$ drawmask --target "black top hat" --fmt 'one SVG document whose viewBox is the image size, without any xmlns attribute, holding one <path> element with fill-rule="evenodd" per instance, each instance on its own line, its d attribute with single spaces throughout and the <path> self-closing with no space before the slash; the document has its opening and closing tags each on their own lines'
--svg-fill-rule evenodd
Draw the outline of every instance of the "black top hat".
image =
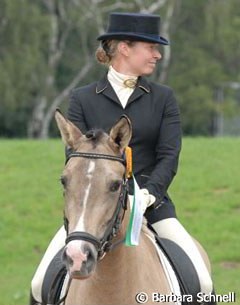
<svg viewBox="0 0 240 305">
<path fill-rule="evenodd" d="M 159 35 L 160 27 L 160 18 L 158 15 L 135 13 L 111 13 L 108 28 L 106 33 L 99 36 L 96 40 L 110 40 L 108 39 L 124 40 L 129 39 L 127 40 L 143 41 L 157 43 L 165 45 L 169 44 L 167 40 Z"/>
</svg>

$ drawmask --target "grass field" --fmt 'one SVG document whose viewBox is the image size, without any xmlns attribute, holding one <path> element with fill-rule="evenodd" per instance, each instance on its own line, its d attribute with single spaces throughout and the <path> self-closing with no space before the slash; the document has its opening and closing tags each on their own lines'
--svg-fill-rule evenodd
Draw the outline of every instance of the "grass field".
<svg viewBox="0 0 240 305">
<path fill-rule="evenodd" d="M 0 205 L 1 209 L 0 228 L 0 262 L 1 266 L 0 279 L 0 305 L 27 305 L 30 281 L 36 267 L 50 239 L 62 222 L 62 211 L 63 205 L 62 192 L 59 181 L 64 159 L 63 146 L 60 140 L 37 141 L 17 140 L 0 140 Z M 233 291 L 237 293 L 237 300 L 236 304 L 240 305 L 240 165 L 240 138 L 219 138 L 213 139 L 207 138 L 186 138 L 183 142 L 183 147 L 178 174 L 171 187 L 170 194 L 176 205 L 179 218 L 191 234 L 203 244 L 209 255 L 212 262 L 213 275 L 217 293 L 221 294 Z"/>
</svg>

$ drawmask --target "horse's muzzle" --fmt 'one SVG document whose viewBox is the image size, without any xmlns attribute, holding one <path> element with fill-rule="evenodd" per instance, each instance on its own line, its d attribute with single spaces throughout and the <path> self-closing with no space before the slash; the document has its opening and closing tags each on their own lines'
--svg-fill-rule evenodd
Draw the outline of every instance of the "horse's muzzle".
<svg viewBox="0 0 240 305">
<path fill-rule="evenodd" d="M 93 272 L 95 269 L 97 261 L 98 254 L 95 247 L 90 243 L 85 241 L 74 240 L 74 241 L 69 242 L 64 249 L 62 258 L 64 263 L 66 266 L 68 271 L 71 278 L 82 279 L 88 278 Z"/>
</svg>

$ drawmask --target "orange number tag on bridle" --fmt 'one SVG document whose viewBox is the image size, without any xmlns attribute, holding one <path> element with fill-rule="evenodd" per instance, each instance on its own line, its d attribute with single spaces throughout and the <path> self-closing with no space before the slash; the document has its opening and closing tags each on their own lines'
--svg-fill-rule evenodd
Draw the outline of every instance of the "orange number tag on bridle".
<svg viewBox="0 0 240 305">
<path fill-rule="evenodd" d="M 125 148 L 125 152 L 126 166 L 126 178 L 128 178 L 132 177 L 132 150 L 129 146 Z"/>
</svg>

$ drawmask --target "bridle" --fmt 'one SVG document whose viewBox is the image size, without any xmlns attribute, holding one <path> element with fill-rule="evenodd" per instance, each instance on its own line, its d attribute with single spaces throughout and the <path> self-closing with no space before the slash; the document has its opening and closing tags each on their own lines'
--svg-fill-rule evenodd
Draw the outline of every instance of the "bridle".
<svg viewBox="0 0 240 305">
<path fill-rule="evenodd" d="M 118 233 L 125 214 L 127 208 L 128 192 L 128 179 L 126 174 L 124 174 L 122 181 L 120 194 L 118 200 L 117 205 L 112 218 L 102 238 L 100 240 L 91 234 L 87 233 L 88 232 L 76 231 L 68 234 L 68 221 L 66 217 L 64 217 L 64 223 L 67 234 L 66 242 L 65 240 L 66 246 L 70 241 L 77 240 L 81 240 L 86 241 L 94 245 L 97 251 L 98 255 L 98 259 L 101 259 L 105 254 L 105 253 L 109 251 L 119 244 L 119 241 L 113 244 L 112 240 Z M 95 153 L 73 152 L 68 155 L 66 162 L 67 163 L 71 158 L 76 157 L 86 158 L 93 159 L 104 159 L 106 160 L 117 161 L 121 163 L 126 167 L 126 162 L 124 156 L 123 158 L 111 155 Z"/>
</svg>

